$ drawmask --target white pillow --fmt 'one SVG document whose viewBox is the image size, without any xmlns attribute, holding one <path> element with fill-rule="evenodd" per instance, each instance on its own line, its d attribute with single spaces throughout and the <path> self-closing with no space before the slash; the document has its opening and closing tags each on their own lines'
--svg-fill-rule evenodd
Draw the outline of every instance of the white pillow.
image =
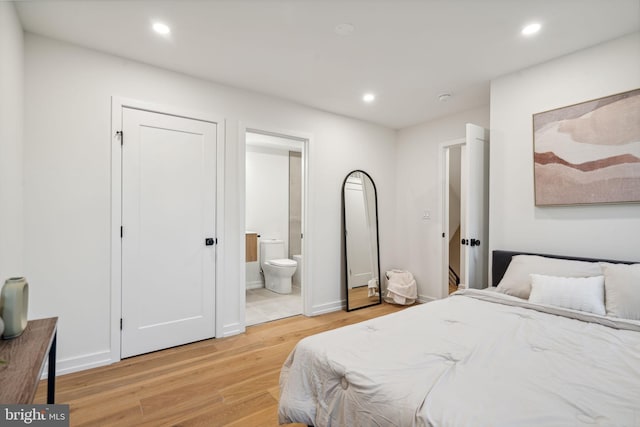
<svg viewBox="0 0 640 427">
<path fill-rule="evenodd" d="M 550 305 L 602 315 L 606 314 L 604 302 L 604 276 L 600 276 L 581 278 L 560 277 L 531 274 L 532 289 L 529 299 L 530 302 L 541 304 Z"/>
<path fill-rule="evenodd" d="M 573 277 L 585 277 L 600 276 L 603 274 L 599 263 L 561 259 L 557 259 L 534 255 L 516 255 L 512 259 L 503 277 L 497 287 L 497 291 L 524 299 L 528 299 L 531 291 L 531 281 L 530 274 L 539 274 L 552 276 Z"/>
<path fill-rule="evenodd" d="M 605 279 L 605 302 L 607 314 L 609 316 L 634 320 L 640 320 L 640 264 L 613 264 L 604 262 L 600 264 L 603 270 Z"/>
</svg>

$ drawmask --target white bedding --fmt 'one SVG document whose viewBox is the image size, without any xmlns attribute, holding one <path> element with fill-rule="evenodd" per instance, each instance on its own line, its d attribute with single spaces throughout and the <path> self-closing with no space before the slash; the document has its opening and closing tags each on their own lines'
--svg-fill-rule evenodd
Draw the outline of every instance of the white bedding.
<svg viewBox="0 0 640 427">
<path fill-rule="evenodd" d="M 494 292 L 463 290 L 446 299 L 417 306 L 386 316 L 312 336 L 301 340 L 286 361 L 281 371 L 279 423 L 299 422 L 317 426 L 574 426 L 640 426 L 640 323 L 531 304 L 520 299 Z"/>
</svg>

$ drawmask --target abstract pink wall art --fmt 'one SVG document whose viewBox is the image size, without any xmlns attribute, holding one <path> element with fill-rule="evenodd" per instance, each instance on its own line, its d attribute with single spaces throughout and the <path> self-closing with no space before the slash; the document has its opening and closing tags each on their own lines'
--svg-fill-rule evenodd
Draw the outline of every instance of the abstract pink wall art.
<svg viewBox="0 0 640 427">
<path fill-rule="evenodd" d="M 535 205 L 540 206 L 606 203 L 640 202 L 640 88 L 631 91 L 548 111 L 533 115 Z"/>
</svg>

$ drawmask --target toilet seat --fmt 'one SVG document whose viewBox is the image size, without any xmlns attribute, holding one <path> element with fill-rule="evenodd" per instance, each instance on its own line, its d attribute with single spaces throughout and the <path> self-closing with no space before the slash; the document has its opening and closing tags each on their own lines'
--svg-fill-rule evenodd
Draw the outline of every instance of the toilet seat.
<svg viewBox="0 0 640 427">
<path fill-rule="evenodd" d="M 277 267 L 293 267 L 297 266 L 297 262 L 293 260 L 287 259 L 275 259 L 265 262 L 267 263 Z"/>
</svg>

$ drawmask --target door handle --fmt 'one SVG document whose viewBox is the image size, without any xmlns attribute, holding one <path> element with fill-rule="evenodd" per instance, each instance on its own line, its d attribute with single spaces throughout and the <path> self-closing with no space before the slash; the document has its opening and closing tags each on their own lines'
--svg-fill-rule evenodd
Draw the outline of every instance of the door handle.
<svg viewBox="0 0 640 427">
<path fill-rule="evenodd" d="M 471 239 L 470 242 L 470 246 L 480 246 L 480 240 L 475 239 Z"/>
</svg>

